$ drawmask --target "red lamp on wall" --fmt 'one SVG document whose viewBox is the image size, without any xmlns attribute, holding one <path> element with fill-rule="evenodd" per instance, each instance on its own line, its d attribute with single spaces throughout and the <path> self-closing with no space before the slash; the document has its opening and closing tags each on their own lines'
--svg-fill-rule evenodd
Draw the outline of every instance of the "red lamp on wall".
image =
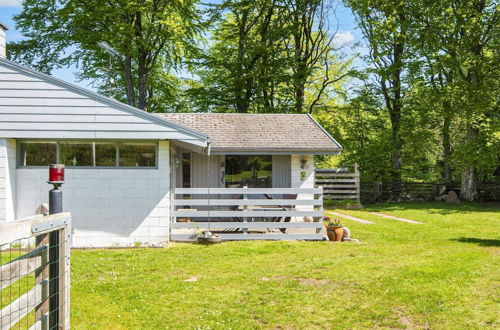
<svg viewBox="0 0 500 330">
<path fill-rule="evenodd" d="M 59 184 L 59 185 L 64 183 L 64 169 L 65 171 L 64 165 L 60 164 L 51 164 L 49 167 L 49 179 L 48 183 L 53 184 Z"/>
</svg>

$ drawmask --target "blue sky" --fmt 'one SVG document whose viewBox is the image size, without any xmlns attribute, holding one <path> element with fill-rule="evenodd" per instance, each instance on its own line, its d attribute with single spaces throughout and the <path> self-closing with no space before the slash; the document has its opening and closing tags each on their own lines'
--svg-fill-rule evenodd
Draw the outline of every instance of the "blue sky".
<svg viewBox="0 0 500 330">
<path fill-rule="evenodd" d="M 356 28 L 356 24 L 353 16 L 350 10 L 339 3 L 335 16 L 330 19 L 334 29 L 338 24 L 338 32 L 336 36 L 336 44 L 344 46 L 344 51 L 348 53 L 352 53 L 350 47 L 355 42 L 361 41 L 361 36 L 360 31 Z M 22 0 L 0 0 L 0 22 L 4 23 L 9 29 L 7 32 L 7 41 L 15 41 L 20 40 L 24 37 L 20 32 L 16 30 L 15 24 L 13 20 L 13 16 L 19 13 L 22 8 Z M 70 67 L 68 68 L 53 70 L 52 75 L 60 79 L 88 88 L 92 89 L 89 81 L 78 82 L 75 77 L 76 69 L 75 67 Z"/>
</svg>

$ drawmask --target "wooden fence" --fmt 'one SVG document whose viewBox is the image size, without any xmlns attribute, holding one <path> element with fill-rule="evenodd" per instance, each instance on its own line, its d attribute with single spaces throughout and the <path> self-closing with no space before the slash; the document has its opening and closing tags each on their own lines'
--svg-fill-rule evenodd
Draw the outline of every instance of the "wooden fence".
<svg viewBox="0 0 500 330">
<path fill-rule="evenodd" d="M 71 217 L 69 212 L 46 216 L 36 216 L 0 225 L 0 270 L 1 278 L 0 329 L 22 328 L 33 329 L 69 329 L 69 291 L 71 224 Z"/>
<path fill-rule="evenodd" d="M 218 233 L 223 240 L 322 240 L 323 192 L 322 188 L 181 188 L 177 188 L 175 192 L 173 218 L 171 225 L 171 241 L 186 241 L 195 239 L 197 230 L 209 230 Z M 299 229 L 311 230 L 311 233 L 299 232 L 291 233 L 286 231 L 295 231 Z M 303 221 L 304 217 L 313 218 L 312 222 Z"/>
<path fill-rule="evenodd" d="M 402 200 L 415 201 L 432 201 L 436 197 L 448 192 L 449 190 L 453 190 L 459 193 L 461 188 L 459 183 L 454 183 L 448 184 L 432 182 L 402 182 L 402 187 L 401 196 Z M 391 198 L 392 194 L 391 189 L 393 184 L 389 182 L 360 182 L 360 199 L 362 203 L 375 203 L 387 201 Z M 483 201 L 500 201 L 500 184 L 496 183 L 480 183 L 478 189 L 478 200 Z"/>
<path fill-rule="evenodd" d="M 360 175 L 357 164 L 350 166 L 346 166 L 345 168 L 325 169 L 315 169 L 315 186 L 323 188 L 325 200 L 350 200 L 359 201 L 360 197 Z"/>
</svg>

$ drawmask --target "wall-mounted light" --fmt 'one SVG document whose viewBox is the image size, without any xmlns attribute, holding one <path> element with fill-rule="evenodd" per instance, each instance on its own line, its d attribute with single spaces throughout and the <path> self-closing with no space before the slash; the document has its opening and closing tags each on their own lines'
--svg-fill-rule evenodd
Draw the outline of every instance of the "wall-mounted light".
<svg viewBox="0 0 500 330">
<path fill-rule="evenodd" d="M 304 158 L 303 158 L 300 160 L 301 166 L 300 165 L 301 169 L 305 169 L 307 164 L 307 160 Z"/>
<path fill-rule="evenodd" d="M 175 167 L 178 168 L 179 168 L 179 167 L 181 163 L 182 155 L 178 154 L 174 154 L 173 156 L 174 162 Z"/>
</svg>

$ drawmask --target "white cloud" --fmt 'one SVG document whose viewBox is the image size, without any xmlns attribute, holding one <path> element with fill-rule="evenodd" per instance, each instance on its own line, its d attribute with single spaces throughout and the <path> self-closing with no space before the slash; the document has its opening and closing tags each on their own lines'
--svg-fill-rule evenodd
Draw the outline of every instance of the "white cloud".
<svg viewBox="0 0 500 330">
<path fill-rule="evenodd" d="M 340 47 L 345 46 L 354 42 L 355 38 L 351 31 L 340 31 L 333 37 L 333 42 L 336 47 Z"/>
<path fill-rule="evenodd" d="M 0 0 L 0 7 L 22 7 L 22 0 Z"/>
</svg>

